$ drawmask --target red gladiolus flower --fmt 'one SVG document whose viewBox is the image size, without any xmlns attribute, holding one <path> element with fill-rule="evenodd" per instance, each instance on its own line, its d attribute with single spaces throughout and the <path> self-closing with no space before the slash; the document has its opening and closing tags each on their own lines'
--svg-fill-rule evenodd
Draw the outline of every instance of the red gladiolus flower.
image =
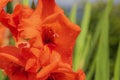
<svg viewBox="0 0 120 80">
<path fill-rule="evenodd" d="M 75 42 L 75 40 L 78 35 L 80 31 L 80 28 L 76 25 L 69 21 L 65 16 L 62 10 L 56 5 L 54 0 L 38 0 L 38 5 L 36 9 L 33 13 L 29 18 L 23 19 L 21 21 L 19 30 L 21 31 L 20 35 L 22 38 L 31 39 L 29 40 L 34 39 L 31 44 L 35 47 L 41 48 L 42 47 L 45 45 L 46 45 L 52 50 L 58 51 L 61 55 L 64 62 L 71 64 L 72 62 L 72 53 Z"/>
<path fill-rule="evenodd" d="M 38 4 L 36 9 L 34 10 L 28 7 L 18 4 L 15 8 L 12 14 L 9 14 L 4 11 L 4 6 L 11 0 L 5 0 L 0 2 L 0 22 L 4 25 L 9 28 L 13 35 L 16 39 L 18 48 L 14 47 L 6 47 L 0 48 L 0 59 L 1 65 L 0 63 L 0 68 L 4 70 L 7 75 L 9 76 L 10 80 L 60 80 L 85 80 L 85 76 L 83 72 L 81 70 L 77 72 L 73 72 L 71 67 L 72 63 L 72 54 L 75 41 L 80 31 L 80 27 L 70 22 L 64 14 L 63 10 L 56 4 L 54 0 L 38 0 Z M 27 43 L 19 42 L 26 39 Z M 29 45 L 26 44 L 28 43 Z"/>
</svg>

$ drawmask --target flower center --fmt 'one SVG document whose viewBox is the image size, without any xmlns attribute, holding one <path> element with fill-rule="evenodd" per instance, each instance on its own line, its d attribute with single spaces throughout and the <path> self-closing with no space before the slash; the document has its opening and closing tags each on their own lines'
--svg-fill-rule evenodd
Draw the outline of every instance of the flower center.
<svg viewBox="0 0 120 80">
<path fill-rule="evenodd" d="M 44 44 L 54 43 L 54 35 L 53 37 L 54 33 L 52 30 L 53 29 L 45 29 L 43 32 L 43 36 L 42 34 Z"/>
<path fill-rule="evenodd" d="M 42 34 L 42 40 L 45 46 L 46 44 L 54 46 L 55 45 L 55 41 L 56 35 L 54 31 L 50 28 L 44 28 Z"/>
</svg>

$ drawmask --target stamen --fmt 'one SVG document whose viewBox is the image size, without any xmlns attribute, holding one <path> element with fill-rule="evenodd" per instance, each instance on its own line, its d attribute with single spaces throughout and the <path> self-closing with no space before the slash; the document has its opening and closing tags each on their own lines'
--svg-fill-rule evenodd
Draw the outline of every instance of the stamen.
<svg viewBox="0 0 120 80">
<path fill-rule="evenodd" d="M 53 30 L 49 28 L 44 28 L 46 29 L 43 29 L 42 35 L 42 39 L 44 44 L 55 44 L 54 40 L 55 40 L 56 35 Z"/>
</svg>

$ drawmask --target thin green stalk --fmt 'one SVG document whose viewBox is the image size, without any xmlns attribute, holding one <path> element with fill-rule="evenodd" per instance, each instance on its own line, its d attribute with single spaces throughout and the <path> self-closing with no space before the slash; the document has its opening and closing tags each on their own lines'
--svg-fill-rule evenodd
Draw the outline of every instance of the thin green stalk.
<svg viewBox="0 0 120 80">
<path fill-rule="evenodd" d="M 71 10 L 70 15 L 70 20 L 74 23 L 76 23 L 77 9 L 77 4 L 74 4 Z"/>
<path fill-rule="evenodd" d="M 93 62 L 92 62 L 89 70 L 86 75 L 86 80 L 92 80 L 93 75 L 95 71 L 96 60 L 96 56 L 95 55 Z"/>
<path fill-rule="evenodd" d="M 74 53 L 74 57 L 73 62 L 74 62 L 73 66 L 74 70 L 78 70 L 76 69 L 80 68 L 80 60 L 83 54 L 83 53 L 85 46 L 87 35 L 89 26 L 91 11 L 91 3 L 89 2 L 87 2 L 85 9 L 84 15 L 82 23 L 81 27 L 82 25 L 82 30 L 80 34 L 77 39 L 76 44 L 74 51 L 75 55 Z"/>
<path fill-rule="evenodd" d="M 100 33 L 100 39 L 98 48 L 97 53 L 96 65 L 95 80 L 109 80 L 110 75 L 109 62 L 109 17 L 112 5 L 111 4 L 112 0 L 109 0 L 108 4 L 104 12 L 103 12 L 101 17 L 99 23 L 98 27 L 102 28 L 99 30 L 101 30 Z"/>
<path fill-rule="evenodd" d="M 119 45 L 117 55 L 115 64 L 114 73 L 114 80 L 120 80 L 120 42 L 119 40 Z"/>
<path fill-rule="evenodd" d="M 87 59 L 88 54 L 89 56 L 89 52 L 91 45 L 90 47 L 91 41 L 91 34 L 88 34 L 86 44 L 85 48 L 83 52 L 83 54 L 80 60 L 80 68 L 84 70 L 85 70 L 85 64 L 87 63 L 85 63 Z"/>
</svg>

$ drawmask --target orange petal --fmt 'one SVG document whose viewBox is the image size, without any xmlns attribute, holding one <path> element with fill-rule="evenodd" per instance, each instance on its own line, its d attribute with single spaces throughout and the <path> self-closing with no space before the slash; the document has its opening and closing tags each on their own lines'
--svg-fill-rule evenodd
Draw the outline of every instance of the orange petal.
<svg viewBox="0 0 120 80">
<path fill-rule="evenodd" d="M 40 34 L 38 30 L 38 26 L 39 28 L 41 24 L 41 21 L 38 15 L 34 15 L 30 17 L 25 19 L 24 18 L 22 19 L 20 24 L 19 25 L 20 36 L 23 38 L 25 38 L 30 39 L 35 37 L 39 34 Z M 31 21 L 32 21 L 32 22 L 31 23 Z"/>
<path fill-rule="evenodd" d="M 56 62 L 49 64 L 49 65 L 44 67 L 38 72 L 37 77 L 38 78 L 42 78 L 49 75 L 49 73 L 51 73 L 56 67 L 57 69 L 58 62 Z"/>
<path fill-rule="evenodd" d="M 50 57 L 51 53 L 50 49 L 46 46 L 45 45 L 43 49 L 41 49 L 41 53 L 39 58 L 40 60 L 41 65 L 44 66 L 45 66 L 50 63 Z"/>
<path fill-rule="evenodd" d="M 32 47 L 39 48 L 43 47 L 42 37 L 38 34 L 38 36 L 37 36 L 34 38 L 33 38 L 29 41 Z"/>
<path fill-rule="evenodd" d="M 7 46 L 2 48 L 0 46 L 0 56 L 7 59 L 8 60 L 19 65 L 22 65 L 23 66 L 22 62 L 20 61 L 21 59 L 20 54 L 20 50 L 18 48 L 11 46 Z"/>
<path fill-rule="evenodd" d="M 8 46 L 1 48 L 0 46 L 0 63 L 1 63 L 0 67 L 3 69 L 7 67 L 9 65 L 11 65 L 11 62 L 16 64 L 19 65 L 23 66 L 22 62 L 20 60 L 19 51 L 20 53 L 19 49 L 15 48 L 17 47 L 11 47 L 13 46 L 9 47 Z"/>
<path fill-rule="evenodd" d="M 35 65 L 36 61 L 35 59 L 29 59 L 26 64 L 25 70 L 29 70 L 31 67 Z"/>
<path fill-rule="evenodd" d="M 0 57 L 2 58 L 3 57 L 7 59 L 7 60 L 16 64 L 22 65 L 23 67 L 23 65 L 19 59 L 11 55 L 4 53 L 0 53 Z"/>
<path fill-rule="evenodd" d="M 63 10 L 59 8 L 57 4 L 56 5 L 55 0 L 38 0 L 38 5 L 36 9 L 35 13 L 39 13 L 42 19 L 46 18 L 48 16 L 53 14 L 57 12 L 63 12 Z"/>
<path fill-rule="evenodd" d="M 59 65 L 59 67 L 64 69 L 71 70 L 72 69 L 71 65 L 68 64 L 63 62 L 60 62 Z"/>
<path fill-rule="evenodd" d="M 15 16 L 19 16 L 20 20 L 22 18 L 29 18 L 27 17 L 31 16 L 32 12 L 33 14 L 33 9 L 31 9 L 31 8 L 27 6 L 23 6 L 22 4 L 18 4 L 18 6 L 17 4 L 14 10 L 12 15 L 11 13 L 11 15 L 15 17 Z"/>
<path fill-rule="evenodd" d="M 51 63 L 56 62 L 61 62 L 61 57 L 59 53 L 53 50 L 51 55 L 50 56 L 50 61 Z"/>
<path fill-rule="evenodd" d="M 38 59 L 40 55 L 40 50 L 36 48 L 32 48 L 30 49 L 34 56 L 35 55 Z"/>
<path fill-rule="evenodd" d="M 3 53 L 9 54 L 16 57 L 19 57 L 20 51 L 19 49 L 13 46 L 8 46 L 4 47 L 0 47 L 0 52 Z"/>
</svg>

